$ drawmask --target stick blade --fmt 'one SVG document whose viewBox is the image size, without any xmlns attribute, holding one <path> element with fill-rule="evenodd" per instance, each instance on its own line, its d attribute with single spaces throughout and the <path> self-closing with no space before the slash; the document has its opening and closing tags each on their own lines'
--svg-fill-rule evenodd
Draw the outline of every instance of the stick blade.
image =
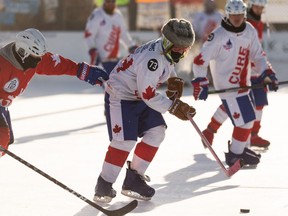
<svg viewBox="0 0 288 216">
<path fill-rule="evenodd" d="M 137 200 L 133 200 L 133 201 L 122 207 L 118 209 L 114 210 L 108 210 L 106 208 L 104 212 L 103 210 L 103 213 L 109 216 L 122 216 L 130 212 L 135 209 L 138 205 L 138 201 Z"/>
<path fill-rule="evenodd" d="M 244 165 L 244 163 L 242 159 L 238 159 L 228 170 L 227 168 L 227 173 L 226 173 L 228 177 L 230 177 L 240 170 Z"/>
</svg>

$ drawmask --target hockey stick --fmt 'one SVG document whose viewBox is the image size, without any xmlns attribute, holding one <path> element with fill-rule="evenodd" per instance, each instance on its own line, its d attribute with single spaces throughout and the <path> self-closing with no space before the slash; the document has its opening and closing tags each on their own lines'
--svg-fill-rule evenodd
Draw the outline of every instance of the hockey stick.
<svg viewBox="0 0 288 216">
<path fill-rule="evenodd" d="M 210 151 L 222 169 L 227 176 L 230 177 L 233 175 L 242 168 L 243 164 L 242 160 L 240 159 L 237 160 L 231 167 L 227 168 L 226 168 L 217 155 L 213 149 L 211 145 L 204 135 L 203 135 L 201 131 L 191 116 L 191 115 L 188 114 L 187 116 L 190 121 L 196 130 L 197 132 L 200 136 L 202 140 L 205 145 Z"/>
<path fill-rule="evenodd" d="M 93 202 L 83 196 L 70 188 L 57 180 L 29 163 L 8 150 L 4 148 L 0 145 L 0 150 L 4 152 L 21 163 L 28 167 L 39 174 L 43 176 L 57 185 L 61 187 L 79 198 L 108 216 L 122 216 L 128 213 L 137 207 L 139 201 L 135 200 L 134 200 L 121 208 L 114 210 L 109 210 L 105 209 Z"/>
<path fill-rule="evenodd" d="M 208 92 L 208 94 L 214 94 L 218 93 L 231 92 L 242 90 L 249 89 L 257 89 L 266 87 L 266 84 L 256 84 L 256 85 L 241 87 L 236 87 L 230 88 L 219 90 L 213 90 Z M 279 82 L 278 85 L 288 84 L 288 81 L 282 81 L 284 82 Z"/>
</svg>

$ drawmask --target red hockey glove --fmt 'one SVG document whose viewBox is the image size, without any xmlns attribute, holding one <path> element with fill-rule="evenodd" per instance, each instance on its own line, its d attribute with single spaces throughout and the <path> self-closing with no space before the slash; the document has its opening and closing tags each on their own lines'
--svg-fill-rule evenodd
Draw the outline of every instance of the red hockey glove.
<svg viewBox="0 0 288 216">
<path fill-rule="evenodd" d="M 207 78 L 205 77 L 199 77 L 191 81 L 191 83 L 193 87 L 193 95 L 195 100 L 199 100 L 198 99 L 202 100 L 206 100 L 208 96 L 208 86 L 209 82 Z"/>
<path fill-rule="evenodd" d="M 98 85 L 102 86 L 103 83 L 102 82 L 99 78 L 101 77 L 105 80 L 109 80 L 107 79 L 109 78 L 107 72 L 102 68 L 98 66 L 91 66 L 84 62 L 78 64 L 78 69 L 77 76 L 79 79 L 89 83 L 92 85 Z"/>
<path fill-rule="evenodd" d="M 184 84 L 184 80 L 178 77 L 170 77 L 167 81 L 167 88 L 166 93 L 167 97 L 168 97 L 173 100 L 176 98 L 180 98 L 182 96 Z"/>
<path fill-rule="evenodd" d="M 193 107 L 188 105 L 188 104 L 181 101 L 180 99 L 176 98 L 173 102 L 173 103 L 169 109 L 170 110 L 168 110 L 170 114 L 174 115 L 178 118 L 182 120 L 188 120 L 187 115 L 188 114 L 189 114 L 193 117 L 196 113 L 196 111 Z"/>
</svg>

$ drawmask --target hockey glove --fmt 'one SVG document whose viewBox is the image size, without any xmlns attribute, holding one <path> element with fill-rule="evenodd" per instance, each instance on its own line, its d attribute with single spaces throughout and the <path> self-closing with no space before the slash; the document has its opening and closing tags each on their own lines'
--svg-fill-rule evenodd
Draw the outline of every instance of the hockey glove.
<svg viewBox="0 0 288 216">
<path fill-rule="evenodd" d="M 199 77 L 197 78 L 192 80 L 191 83 L 193 87 L 193 95 L 195 100 L 199 100 L 198 99 L 202 100 L 206 100 L 208 96 L 208 86 L 209 82 L 207 78 L 205 77 Z"/>
<path fill-rule="evenodd" d="M 170 77 L 167 81 L 167 88 L 166 93 L 167 97 L 168 97 L 172 100 L 174 100 L 176 98 L 180 98 L 182 96 L 184 84 L 184 80 L 178 77 Z"/>
<path fill-rule="evenodd" d="M 84 62 L 78 64 L 78 69 L 77 76 L 79 79 L 89 83 L 92 85 L 98 85 L 102 86 L 103 83 L 102 82 L 99 78 L 101 77 L 105 80 L 109 80 L 107 79 L 109 78 L 107 72 L 102 68 L 98 66 L 91 66 Z"/>
<path fill-rule="evenodd" d="M 251 82 L 252 86 L 257 86 L 261 85 L 262 86 L 263 84 L 259 78 L 259 76 L 252 76 L 250 80 L 251 80 Z M 263 86 L 263 88 L 258 89 L 259 88 L 254 89 L 252 88 L 253 93 L 254 92 L 257 91 L 261 91 L 261 89 L 267 94 L 268 90 L 268 87 L 267 86 Z"/>
<path fill-rule="evenodd" d="M 138 47 L 137 45 L 132 45 L 134 46 L 129 47 L 128 52 L 131 54 L 133 54 Z"/>
<path fill-rule="evenodd" d="M 100 57 L 98 52 L 96 48 L 93 48 L 89 50 L 90 60 L 90 64 L 93 65 L 99 65 L 101 61 L 100 62 Z"/>
<path fill-rule="evenodd" d="M 196 114 L 196 110 L 191 106 L 190 106 L 186 103 L 182 102 L 180 99 L 176 98 L 173 102 L 173 103 L 169 109 L 170 110 L 168 110 L 170 114 L 174 115 L 178 118 L 182 120 L 188 120 L 187 115 L 188 114 L 192 116 L 192 117 Z"/>
<path fill-rule="evenodd" d="M 267 84 L 269 88 L 269 90 L 277 91 L 279 87 L 278 84 L 278 78 L 277 80 L 275 72 L 271 69 L 267 69 L 259 76 L 258 81 L 260 83 Z"/>
</svg>

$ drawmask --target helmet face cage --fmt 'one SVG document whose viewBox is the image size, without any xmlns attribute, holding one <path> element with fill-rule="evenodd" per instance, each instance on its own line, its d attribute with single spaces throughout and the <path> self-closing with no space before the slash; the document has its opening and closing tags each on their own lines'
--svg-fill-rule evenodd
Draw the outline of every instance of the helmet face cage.
<svg viewBox="0 0 288 216">
<path fill-rule="evenodd" d="M 229 0 L 225 6 L 225 12 L 228 17 L 229 17 L 230 14 L 235 15 L 240 14 L 244 14 L 245 18 L 246 16 L 246 10 L 247 8 L 245 3 L 241 0 Z"/>
<path fill-rule="evenodd" d="M 265 7 L 267 5 L 268 1 L 269 0 L 249 0 L 249 6 L 251 7 L 253 5 L 261 6 Z"/>
<path fill-rule="evenodd" d="M 162 34 L 162 44 L 164 52 L 163 53 L 171 62 L 173 64 L 178 62 L 175 62 L 171 54 L 172 50 L 174 46 L 174 44 L 170 41 Z M 188 51 L 189 49 L 188 47 L 181 55 L 179 58 L 180 59 L 184 58 L 184 57 Z"/>
<path fill-rule="evenodd" d="M 172 48 L 174 44 L 171 42 L 162 34 L 163 42 L 163 47 L 165 52 L 171 50 L 171 48 Z"/>
<path fill-rule="evenodd" d="M 171 56 L 171 50 L 174 44 L 171 42 L 162 34 L 162 41 L 163 51 L 164 49 L 163 53 L 172 63 L 173 61 L 173 60 Z"/>
<path fill-rule="evenodd" d="M 42 33 L 36 29 L 28 29 L 21 32 L 16 35 L 16 42 L 15 40 L 16 51 L 23 61 L 24 61 L 24 59 L 30 55 L 32 55 L 36 57 L 40 57 L 44 55 L 46 52 L 46 40 Z"/>
</svg>

